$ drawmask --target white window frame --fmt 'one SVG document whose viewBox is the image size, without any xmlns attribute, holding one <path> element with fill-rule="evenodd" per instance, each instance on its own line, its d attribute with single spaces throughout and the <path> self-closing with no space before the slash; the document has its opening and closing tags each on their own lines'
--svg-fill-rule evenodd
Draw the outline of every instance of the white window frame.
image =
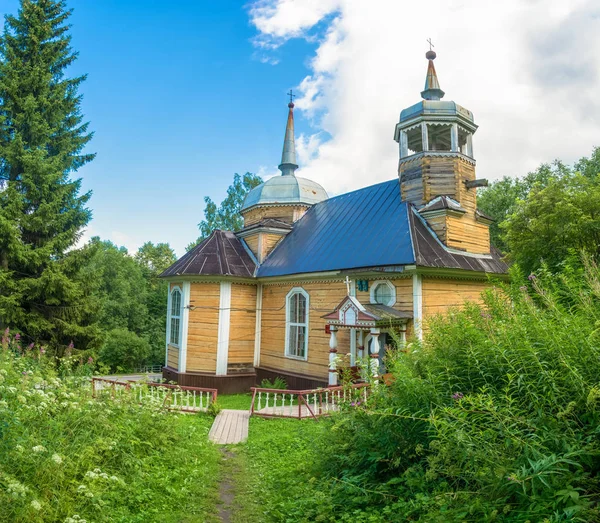
<svg viewBox="0 0 600 523">
<path fill-rule="evenodd" d="M 306 291 L 301 287 L 294 287 L 286 296 L 286 301 L 285 312 L 286 316 L 285 347 L 285 356 L 288 358 L 307 362 L 308 358 L 309 320 L 310 320 L 310 297 L 307 291 Z M 305 297 L 306 301 L 305 314 L 306 312 L 306 321 L 303 323 L 291 322 L 289 317 L 290 311 L 290 299 L 297 294 L 301 294 Z M 290 326 L 305 326 L 304 356 L 298 356 L 290 353 Z"/>
<path fill-rule="evenodd" d="M 391 306 L 395 305 L 396 301 L 396 289 L 394 285 L 390 281 L 386 280 L 379 280 L 372 283 L 370 287 L 370 302 L 375 305 L 377 302 L 375 298 L 375 291 L 379 285 L 387 285 L 391 292 L 391 297 L 388 303 L 383 304 L 391 307 Z"/>
<path fill-rule="evenodd" d="M 181 344 L 182 335 L 183 317 L 183 305 L 184 297 L 182 289 L 178 286 L 174 286 L 176 287 L 171 288 L 169 296 L 169 316 L 168 320 L 169 340 L 169 345 L 175 347 L 180 348 Z M 173 294 L 178 290 L 180 297 L 180 304 L 179 315 L 173 315 Z M 178 339 L 176 343 L 172 341 L 172 328 L 171 330 L 172 319 L 179 319 Z"/>
</svg>

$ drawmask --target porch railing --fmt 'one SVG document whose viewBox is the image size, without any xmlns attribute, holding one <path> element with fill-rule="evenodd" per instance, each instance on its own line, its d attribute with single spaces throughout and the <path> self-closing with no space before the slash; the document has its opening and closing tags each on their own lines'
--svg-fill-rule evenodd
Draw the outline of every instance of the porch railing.
<svg viewBox="0 0 600 523">
<path fill-rule="evenodd" d="M 253 387 L 250 414 L 265 417 L 281 417 L 302 419 L 311 417 L 316 418 L 340 410 L 342 406 L 358 406 L 367 401 L 370 386 L 367 382 L 351 385 L 305 390 L 295 390 L 273 389 Z"/>
<path fill-rule="evenodd" d="M 150 366 L 144 366 L 135 368 L 134 371 L 136 373 L 149 373 L 158 374 L 162 372 L 163 366 L 164 365 L 154 365 Z"/>
<path fill-rule="evenodd" d="M 112 380 L 104 378 L 92 378 L 92 397 L 109 396 L 113 398 L 129 395 L 134 398 L 140 403 L 153 403 L 163 408 L 170 410 L 184 412 L 197 412 L 207 410 L 210 404 L 217 400 L 218 389 L 182 386 L 149 382 Z"/>
</svg>

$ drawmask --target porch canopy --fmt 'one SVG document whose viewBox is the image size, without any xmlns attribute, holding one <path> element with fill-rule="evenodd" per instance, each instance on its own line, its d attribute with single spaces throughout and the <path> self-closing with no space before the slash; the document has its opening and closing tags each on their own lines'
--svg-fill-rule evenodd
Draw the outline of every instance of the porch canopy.
<svg viewBox="0 0 600 523">
<path fill-rule="evenodd" d="M 356 297 L 346 296 L 333 312 L 321 317 L 327 321 L 327 326 L 331 334 L 330 343 L 329 366 L 329 386 L 337 385 L 337 329 L 350 329 L 351 336 L 350 343 L 351 365 L 355 365 L 356 356 L 363 358 L 366 340 L 369 336 L 372 340 L 372 350 L 370 355 L 371 361 L 370 365 L 373 376 L 377 377 L 381 364 L 379 360 L 379 336 L 383 329 L 397 328 L 400 333 L 402 341 L 405 342 L 406 336 L 406 325 L 412 315 L 381 304 L 362 304 Z"/>
<path fill-rule="evenodd" d="M 342 301 L 335 309 L 334 311 L 326 315 L 322 316 L 330 326 L 343 329 L 348 329 L 367 330 L 397 326 L 405 326 L 408 320 L 413 318 L 411 314 L 397 310 L 389 306 L 378 304 L 363 304 L 356 298 L 352 296 L 347 296 Z"/>
</svg>

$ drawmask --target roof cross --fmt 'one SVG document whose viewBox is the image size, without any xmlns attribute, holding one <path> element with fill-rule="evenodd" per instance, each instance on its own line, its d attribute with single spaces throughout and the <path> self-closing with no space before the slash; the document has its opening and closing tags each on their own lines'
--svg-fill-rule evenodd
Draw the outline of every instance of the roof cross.
<svg viewBox="0 0 600 523">
<path fill-rule="evenodd" d="M 346 280 L 345 281 L 347 288 L 347 296 L 350 296 L 350 284 L 351 282 L 348 276 L 346 276 Z"/>
<path fill-rule="evenodd" d="M 290 92 L 286 94 L 289 96 L 290 96 L 290 103 L 293 103 L 293 98 L 297 97 L 296 96 L 290 88 Z"/>
<path fill-rule="evenodd" d="M 428 39 L 427 40 L 428 44 L 429 42 L 430 48 L 430 52 L 434 46 L 435 47 L 432 43 L 431 38 L 430 38 Z"/>
</svg>

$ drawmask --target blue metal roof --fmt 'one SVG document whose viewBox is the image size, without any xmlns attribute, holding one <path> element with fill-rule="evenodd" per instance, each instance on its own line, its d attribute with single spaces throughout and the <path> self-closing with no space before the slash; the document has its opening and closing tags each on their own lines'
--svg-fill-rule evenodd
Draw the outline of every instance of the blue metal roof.
<svg viewBox="0 0 600 523">
<path fill-rule="evenodd" d="M 258 269 L 256 277 L 263 277 L 338 270 L 413 264 L 415 259 L 410 230 L 408 204 L 401 202 L 399 181 L 395 179 L 316 203 L 295 225 L 293 229 L 281 242 Z"/>
</svg>

